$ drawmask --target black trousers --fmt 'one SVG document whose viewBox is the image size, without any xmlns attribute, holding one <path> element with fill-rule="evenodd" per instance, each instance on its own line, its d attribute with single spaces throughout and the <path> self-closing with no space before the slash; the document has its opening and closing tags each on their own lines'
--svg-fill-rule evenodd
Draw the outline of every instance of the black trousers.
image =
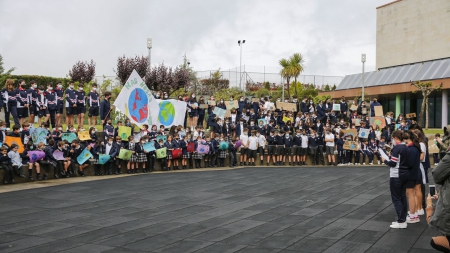
<svg viewBox="0 0 450 253">
<path fill-rule="evenodd" d="M 5 114 L 5 118 L 6 128 L 10 128 L 10 118 L 9 120 L 10 115 L 10 111 L 8 109 L 6 105 L 4 105 L 3 108 Z"/>
<path fill-rule="evenodd" d="M 406 189 L 406 180 L 398 178 L 390 178 L 390 188 L 392 201 L 394 205 L 397 215 L 397 222 L 401 223 L 406 222 L 406 217 L 408 208 L 407 204 Z"/>
<path fill-rule="evenodd" d="M 2 180 L 11 181 L 13 178 L 14 180 L 14 172 L 12 166 L 7 164 L 2 164 L 1 166 L 1 170 L 2 168 L 5 172 L 4 175 L 4 179 Z"/>
<path fill-rule="evenodd" d="M 310 149 L 312 160 L 312 164 L 314 165 L 319 164 L 318 157 L 318 147 L 310 147 Z"/>
<path fill-rule="evenodd" d="M 10 110 L 11 114 L 13 117 L 15 125 L 21 126 L 20 125 L 19 119 L 18 117 L 17 106 L 10 106 Z M 6 118 L 6 115 L 5 116 Z"/>
<path fill-rule="evenodd" d="M 57 111 L 57 109 L 53 109 L 55 110 L 49 110 L 50 118 L 49 120 L 51 123 L 52 128 L 55 128 L 56 126 L 56 122 L 55 118 Z M 49 123 L 48 121 L 47 123 Z"/>
<path fill-rule="evenodd" d="M 229 152 L 230 162 L 231 163 L 228 165 L 233 166 L 236 164 L 237 164 L 237 160 L 236 151 L 232 151 L 234 152 Z"/>
<path fill-rule="evenodd" d="M 109 172 L 111 174 L 112 174 L 115 166 L 115 162 L 113 159 L 111 162 L 111 160 L 107 162 L 104 167 L 104 174 L 107 174 Z"/>
<path fill-rule="evenodd" d="M 199 125 L 203 126 L 203 122 L 204 122 L 205 115 L 203 114 L 204 115 L 199 115 L 198 117 L 198 121 L 197 125 Z"/>
</svg>

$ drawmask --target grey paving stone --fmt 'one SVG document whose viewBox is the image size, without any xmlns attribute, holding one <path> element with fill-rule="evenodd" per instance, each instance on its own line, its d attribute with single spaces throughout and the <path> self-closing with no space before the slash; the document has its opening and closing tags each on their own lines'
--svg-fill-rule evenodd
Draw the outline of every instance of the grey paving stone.
<svg viewBox="0 0 450 253">
<path fill-rule="evenodd" d="M 381 238 L 384 234 L 384 232 L 365 230 L 356 229 L 347 234 L 343 239 L 342 237 L 342 241 L 346 241 L 362 243 L 366 243 L 373 244 Z"/>
<path fill-rule="evenodd" d="M 29 237 L 18 240 L 13 241 L 0 244 L 0 252 L 14 252 L 25 249 L 30 248 L 50 242 L 54 241 L 54 239 L 38 237 L 34 236 Z"/>
<path fill-rule="evenodd" d="M 207 241 L 216 242 L 221 241 L 227 238 L 237 234 L 241 232 L 232 229 L 222 228 L 215 228 L 213 229 L 205 232 L 195 236 L 191 237 L 191 239 L 202 241 Z"/>
<path fill-rule="evenodd" d="M 343 241 L 338 241 L 338 242 L 334 244 L 326 250 L 325 249 L 324 253 L 335 253 L 333 252 L 345 253 L 349 252 L 356 253 L 363 253 L 372 246 L 371 245 L 371 244 L 366 243 L 362 243 Z"/>
<path fill-rule="evenodd" d="M 325 238 L 317 238 L 307 237 L 295 243 L 287 248 L 287 249 L 305 252 L 322 252 L 327 249 L 335 243 L 337 242 L 337 240 Z"/>
<path fill-rule="evenodd" d="M 238 251 L 246 247 L 246 245 L 240 245 L 221 243 L 215 243 L 211 245 L 203 248 L 195 252 L 198 253 L 209 253 L 213 252 L 228 253 L 233 253 Z"/>
<path fill-rule="evenodd" d="M 288 168 L 249 168 L 226 171 L 205 171 L 189 173 L 166 173 L 150 174 L 42 188 L 0 194 L 0 213 L 11 213 L 10 217 L 0 217 L 0 250 L 32 252 L 159 252 L 323 252 L 430 252 L 429 240 L 440 233 L 427 227 L 424 220 L 403 230 L 390 229 L 389 225 L 396 217 L 388 188 L 389 172 L 385 167 L 336 168 L 303 166 Z"/>
<path fill-rule="evenodd" d="M 183 252 L 188 253 L 193 252 L 213 244 L 213 242 L 203 241 L 199 241 L 189 239 L 176 242 L 175 243 L 160 249 L 155 250 L 154 252 L 160 252 L 165 253 L 165 252 L 169 253 L 174 252 Z"/>
<path fill-rule="evenodd" d="M 65 240 L 59 240 L 51 242 L 29 248 L 28 249 L 19 251 L 21 253 L 45 253 L 60 252 L 66 250 L 84 245 L 85 243 L 72 242 Z"/>
<path fill-rule="evenodd" d="M 86 244 L 84 245 L 66 250 L 64 251 L 60 251 L 63 253 L 77 253 L 81 252 L 86 253 L 92 253 L 103 252 L 112 249 L 112 247 L 110 247 L 102 245 L 88 244 Z"/>
<path fill-rule="evenodd" d="M 152 251 L 166 246 L 182 240 L 183 239 L 177 238 L 175 238 L 164 235 L 157 235 L 152 237 L 135 242 L 125 246 L 123 247 L 127 249 L 134 250 L 135 252 L 146 251 Z"/>
</svg>

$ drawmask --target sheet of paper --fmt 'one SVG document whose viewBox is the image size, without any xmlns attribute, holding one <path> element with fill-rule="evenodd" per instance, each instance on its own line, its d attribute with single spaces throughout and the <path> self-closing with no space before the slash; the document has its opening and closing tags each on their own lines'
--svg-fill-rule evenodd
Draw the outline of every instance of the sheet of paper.
<svg viewBox="0 0 450 253">
<path fill-rule="evenodd" d="M 382 158 L 386 160 L 386 161 L 390 161 L 390 160 L 386 153 L 381 149 L 378 150 Z"/>
</svg>

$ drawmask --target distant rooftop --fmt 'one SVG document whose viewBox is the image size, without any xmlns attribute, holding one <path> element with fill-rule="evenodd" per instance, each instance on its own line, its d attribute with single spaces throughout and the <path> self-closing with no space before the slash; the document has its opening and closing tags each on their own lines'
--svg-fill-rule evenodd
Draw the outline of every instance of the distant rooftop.
<svg viewBox="0 0 450 253">
<path fill-rule="evenodd" d="M 401 0 L 398 0 L 391 2 L 377 7 L 376 9 L 382 8 L 387 6 L 403 1 Z"/>
<path fill-rule="evenodd" d="M 380 70 L 365 73 L 365 87 L 386 85 L 412 82 L 417 81 L 423 81 L 450 78 L 450 58 L 443 58 L 445 59 L 440 59 L 409 64 L 402 65 L 378 69 Z M 342 81 L 337 87 L 336 90 L 341 90 L 357 88 L 362 86 L 362 73 L 357 73 L 359 74 L 346 75 Z"/>
</svg>

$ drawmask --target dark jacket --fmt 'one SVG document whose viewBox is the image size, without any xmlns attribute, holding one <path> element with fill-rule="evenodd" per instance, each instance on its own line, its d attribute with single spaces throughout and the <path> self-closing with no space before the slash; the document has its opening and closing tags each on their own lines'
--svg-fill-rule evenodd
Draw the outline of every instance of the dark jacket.
<svg viewBox="0 0 450 253">
<path fill-rule="evenodd" d="M 450 205 L 447 204 L 450 203 L 450 152 L 447 152 L 446 154 L 437 166 L 433 169 L 432 174 L 435 183 L 441 186 L 439 193 L 439 197 L 437 202 L 433 213 L 430 220 L 430 225 L 441 232 L 447 235 L 450 235 Z"/>
<path fill-rule="evenodd" d="M 105 121 L 107 116 L 110 117 L 109 112 L 111 108 L 109 100 L 104 99 L 100 104 L 100 119 Z"/>
</svg>

